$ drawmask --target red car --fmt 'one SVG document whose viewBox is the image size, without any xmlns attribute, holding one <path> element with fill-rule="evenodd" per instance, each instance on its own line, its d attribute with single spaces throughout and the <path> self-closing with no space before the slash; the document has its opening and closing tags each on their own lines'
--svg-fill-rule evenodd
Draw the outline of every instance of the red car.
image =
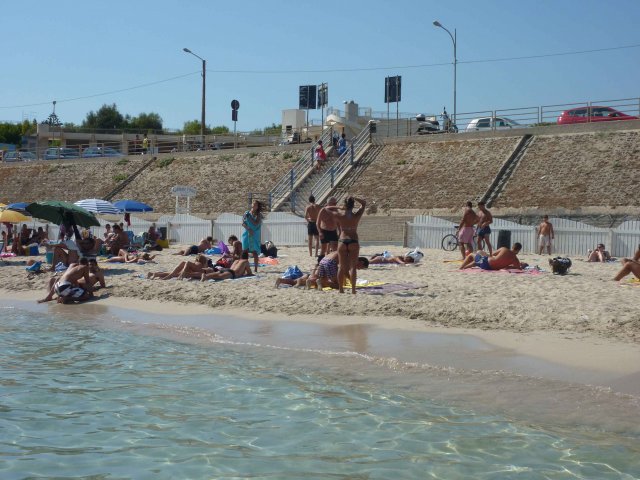
<svg viewBox="0 0 640 480">
<path fill-rule="evenodd" d="M 636 116 L 631 116 L 609 107 L 599 106 L 585 106 L 571 109 L 563 112 L 557 119 L 557 124 L 569 124 L 593 122 L 611 121 L 620 120 L 635 120 L 639 118 Z"/>
</svg>

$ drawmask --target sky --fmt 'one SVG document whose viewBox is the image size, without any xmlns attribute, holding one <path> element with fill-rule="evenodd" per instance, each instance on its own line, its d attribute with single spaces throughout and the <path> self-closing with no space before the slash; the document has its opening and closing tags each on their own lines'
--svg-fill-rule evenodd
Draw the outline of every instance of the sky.
<svg viewBox="0 0 640 480">
<path fill-rule="evenodd" d="M 321 2 L 273 0 L 243 0 L 232 2 L 197 0 L 169 1 L 163 0 L 49 1 L 34 0 L 26 2 L 2 2 L 3 72 L 0 78 L 0 121 L 45 120 L 56 100 L 56 113 L 62 122 L 81 123 L 89 112 L 114 103 L 122 114 L 159 113 L 167 129 L 180 129 L 186 121 L 200 119 L 202 85 L 200 60 L 182 51 L 185 46 L 207 61 L 206 88 L 206 123 L 210 126 L 226 125 L 233 130 L 230 101 L 239 100 L 237 131 L 246 131 L 282 123 L 282 110 L 298 108 L 298 86 L 328 83 L 329 106 L 343 110 L 345 100 L 382 112 L 388 110 L 384 100 L 384 78 L 397 75 L 402 76 L 402 98 L 397 109 L 403 113 L 438 113 L 445 105 L 450 113 L 453 109 L 453 42 L 445 30 L 432 26 L 435 19 L 457 36 L 457 113 L 640 97 L 640 0 L 537 0 L 530 2 L 507 0 L 458 0 L 454 2 L 427 0 L 325 0 Z M 310 111 L 310 119 L 320 119 L 320 110 Z"/>
</svg>

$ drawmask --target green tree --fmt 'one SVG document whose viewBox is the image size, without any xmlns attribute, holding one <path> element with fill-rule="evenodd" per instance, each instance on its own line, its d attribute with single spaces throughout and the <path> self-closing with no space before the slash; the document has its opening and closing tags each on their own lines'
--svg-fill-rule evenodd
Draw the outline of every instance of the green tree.
<svg viewBox="0 0 640 480">
<path fill-rule="evenodd" d="M 201 134 L 201 125 L 200 121 L 196 120 L 191 120 L 193 121 L 188 121 L 183 124 L 182 134 L 193 135 L 197 135 Z"/>
<path fill-rule="evenodd" d="M 111 105 L 104 104 L 97 112 L 90 111 L 83 122 L 81 127 L 92 129 L 121 129 L 126 127 L 125 117 L 119 112 L 115 103 Z"/>
<path fill-rule="evenodd" d="M 227 126 L 221 125 L 222 126 L 217 126 L 210 129 L 208 129 L 209 133 L 216 134 L 226 134 L 230 132 L 229 128 Z"/>
<path fill-rule="evenodd" d="M 151 112 L 153 113 L 141 113 L 136 117 L 129 120 L 129 128 L 137 130 L 148 130 L 161 131 L 163 128 L 163 121 L 159 114 Z"/>
<path fill-rule="evenodd" d="M 22 134 L 21 125 L 12 123 L 0 123 L 0 143 L 5 143 L 17 145 L 20 145 L 21 143 Z"/>
</svg>

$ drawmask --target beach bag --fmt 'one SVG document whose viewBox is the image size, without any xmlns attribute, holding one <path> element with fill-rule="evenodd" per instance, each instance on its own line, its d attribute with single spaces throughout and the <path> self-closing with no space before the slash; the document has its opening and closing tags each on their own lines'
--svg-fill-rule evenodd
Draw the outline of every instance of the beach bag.
<svg viewBox="0 0 640 480">
<path fill-rule="evenodd" d="M 218 260 L 214 265 L 220 267 L 225 268 L 230 268 L 233 262 L 232 258 L 225 257 Z"/>
<path fill-rule="evenodd" d="M 553 274 L 562 275 L 567 274 L 570 267 L 571 267 L 572 263 L 570 259 L 565 257 L 556 257 L 549 260 L 549 265 L 551 266 Z"/>
<path fill-rule="evenodd" d="M 424 256 L 424 254 L 417 248 L 419 247 L 415 247 L 414 250 L 408 252 L 404 255 L 413 258 L 414 262 L 415 263 L 419 263 L 417 262 L 421 261 Z"/>
<path fill-rule="evenodd" d="M 277 258 L 277 247 L 270 241 L 268 241 L 264 243 L 266 244 L 261 245 L 261 253 L 265 256 L 275 258 Z"/>
<path fill-rule="evenodd" d="M 303 276 L 303 273 L 302 273 L 297 265 L 293 265 L 295 266 L 288 266 L 282 276 L 283 279 L 287 279 L 294 280 L 299 278 Z"/>
</svg>

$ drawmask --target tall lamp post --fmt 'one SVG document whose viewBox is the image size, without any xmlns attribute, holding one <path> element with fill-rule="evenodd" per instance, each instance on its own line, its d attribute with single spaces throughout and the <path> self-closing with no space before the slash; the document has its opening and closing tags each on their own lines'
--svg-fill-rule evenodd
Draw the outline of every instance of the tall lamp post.
<svg viewBox="0 0 640 480">
<path fill-rule="evenodd" d="M 196 57 L 202 61 L 202 95 L 201 118 L 201 126 L 202 148 L 206 150 L 205 139 L 205 103 L 206 81 L 206 60 L 194 53 L 188 48 L 183 48 L 183 51 L 192 55 Z"/>
<path fill-rule="evenodd" d="M 453 43 L 454 65 L 453 90 L 453 124 L 457 126 L 456 117 L 456 86 L 457 64 L 457 53 L 456 51 L 457 47 L 456 32 L 455 28 L 453 34 L 438 21 L 437 20 L 433 22 L 433 26 L 441 28 L 447 32 L 451 38 Z"/>
</svg>

